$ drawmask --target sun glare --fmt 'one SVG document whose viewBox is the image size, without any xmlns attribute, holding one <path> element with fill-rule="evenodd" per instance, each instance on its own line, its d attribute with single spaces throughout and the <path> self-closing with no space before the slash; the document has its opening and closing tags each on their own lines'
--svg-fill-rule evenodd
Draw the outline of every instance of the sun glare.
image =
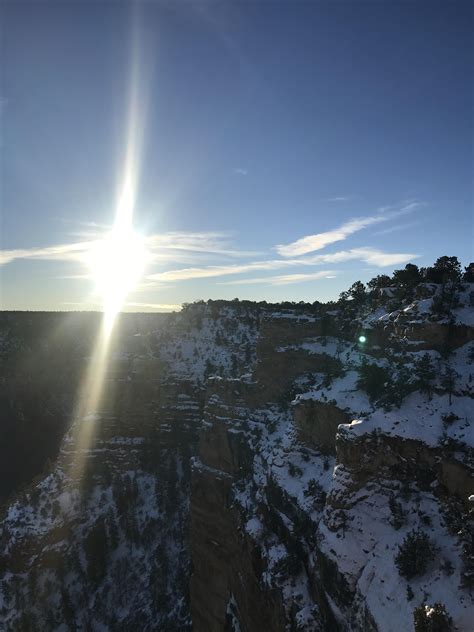
<svg viewBox="0 0 474 632">
<path fill-rule="evenodd" d="M 93 279 L 95 283 L 95 291 L 101 298 L 106 321 L 111 324 L 117 314 L 123 307 L 127 294 L 135 288 L 144 271 L 146 255 L 143 238 L 132 229 L 125 226 L 116 226 L 104 239 L 99 241 L 91 254 L 90 266 Z"/>
</svg>

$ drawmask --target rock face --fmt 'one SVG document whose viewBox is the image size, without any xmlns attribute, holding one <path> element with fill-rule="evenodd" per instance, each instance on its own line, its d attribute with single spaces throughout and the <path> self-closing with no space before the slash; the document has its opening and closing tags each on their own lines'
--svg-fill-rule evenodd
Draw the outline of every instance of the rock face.
<svg viewBox="0 0 474 632">
<path fill-rule="evenodd" d="M 108 351 L 100 396 L 92 410 L 77 405 L 77 393 L 93 389 L 83 375 L 91 367 L 99 321 L 93 314 L 69 322 L 61 315 L 2 315 L 0 320 L 1 396 L 9 405 L 4 416 L 3 450 L 27 457 L 25 468 L 5 469 L 4 497 L 10 495 L 0 512 L 0 629 L 5 630 L 194 630 L 198 632 L 260 631 L 393 632 L 414 630 L 413 610 L 421 604 L 443 603 L 459 632 L 472 629 L 474 570 L 474 524 L 468 497 L 474 493 L 474 433 L 472 424 L 474 319 L 469 301 L 472 286 L 460 286 L 449 319 L 428 307 L 439 289 L 427 285 L 415 300 L 376 299 L 361 306 L 280 306 L 227 302 L 190 305 L 179 316 L 124 315 Z M 404 566 L 399 560 L 413 531 L 428 542 L 426 559 L 417 559 L 421 548 L 411 551 Z M 367 343 L 356 341 L 363 330 Z M 33 443 L 44 434 L 37 451 Z"/>
<path fill-rule="evenodd" d="M 56 449 L 56 461 L 41 464 L 49 470 L 22 491 L 17 488 L 14 498 L 2 509 L 0 535 L 0 621 L 2 630 L 52 630 L 62 625 L 75 630 L 129 629 L 190 630 L 189 583 L 191 564 L 189 549 L 189 501 L 191 493 L 190 464 L 197 450 L 197 438 L 205 398 L 204 373 L 210 367 L 243 373 L 243 359 L 255 324 L 248 320 L 238 324 L 235 333 L 223 340 L 218 319 L 210 318 L 207 310 L 192 310 L 184 317 L 122 316 L 102 371 L 87 380 L 82 369 L 73 386 L 68 410 L 70 426 Z M 81 329 L 68 331 L 74 342 L 66 361 L 83 368 L 98 364 L 90 355 L 101 321 L 91 315 L 86 327 L 91 345 L 81 344 Z M 29 387 L 41 378 L 59 399 L 57 373 L 39 365 L 17 394 L 20 404 L 30 397 Z M 26 347 L 25 329 L 17 325 L 14 337 L 8 322 L 3 331 L 5 355 Z M 99 380 L 102 384 L 101 395 L 90 411 L 86 405 Z M 13 370 L 2 383 L 7 393 L 12 391 Z M 35 427 L 34 410 L 23 423 Z M 66 324 L 57 319 L 50 335 Z M 86 401 L 80 405 L 74 402 L 78 391 Z M 227 320 L 231 310 L 223 308 L 221 316 Z M 244 367 L 251 367 L 251 355 Z M 40 314 L 39 321 L 51 318 Z"/>
<path fill-rule="evenodd" d="M 295 402 L 293 409 L 293 419 L 299 437 L 302 443 L 318 448 L 324 453 L 335 453 L 336 447 L 336 440 L 337 430 L 340 424 L 345 424 L 350 422 L 350 415 L 336 406 L 332 404 L 316 401 L 311 399 L 307 400 L 302 399 Z"/>
</svg>

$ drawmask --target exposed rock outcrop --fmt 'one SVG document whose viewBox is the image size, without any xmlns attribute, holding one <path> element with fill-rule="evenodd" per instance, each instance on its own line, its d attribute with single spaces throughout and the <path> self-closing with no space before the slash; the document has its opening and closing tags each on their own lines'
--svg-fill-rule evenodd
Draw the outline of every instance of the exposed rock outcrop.
<svg viewBox="0 0 474 632">
<path fill-rule="evenodd" d="M 336 437 L 338 425 L 350 422 L 350 415 L 333 404 L 312 400 L 299 399 L 295 402 L 293 408 L 293 418 L 300 440 L 304 443 L 320 449 L 324 453 L 335 453 L 336 447 Z"/>
</svg>

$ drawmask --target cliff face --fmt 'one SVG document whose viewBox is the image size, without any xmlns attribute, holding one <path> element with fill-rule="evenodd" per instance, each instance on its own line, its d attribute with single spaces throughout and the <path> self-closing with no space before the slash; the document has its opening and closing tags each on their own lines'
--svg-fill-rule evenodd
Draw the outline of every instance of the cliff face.
<svg viewBox="0 0 474 632">
<path fill-rule="evenodd" d="M 256 325 L 251 319 L 235 320 L 235 331 L 224 339 L 221 334 L 222 323 L 232 317 L 230 310 L 222 310 L 220 321 L 201 307 L 181 317 L 123 316 L 112 341 L 103 374 L 88 382 L 84 378 L 95 359 L 90 357 L 100 324 L 98 318 L 90 317 L 87 326 L 89 345 L 79 336 L 82 330 L 68 330 L 74 342 L 68 357 L 61 360 L 81 367 L 70 389 L 69 418 L 55 421 L 69 429 L 55 448 L 55 461 L 39 464 L 49 470 L 21 491 L 12 481 L 11 498 L 2 509 L 0 533 L 0 618 L 2 630 L 52 630 L 56 628 L 94 630 L 137 629 L 184 630 L 191 628 L 189 604 L 189 578 L 190 574 L 189 535 L 190 463 L 195 451 L 205 396 L 205 373 L 215 367 L 227 375 L 251 366 L 252 354 L 247 350 Z M 41 378 L 52 392 L 58 375 L 46 365 L 39 365 L 17 392 L 20 404 L 30 396 L 29 386 Z M 103 377 L 102 395 L 92 410 L 77 405 L 77 392 L 85 399 Z M 25 329 L 19 326 L 14 338 L 8 326 L 4 329 L 5 347 L 25 348 Z M 12 370 L 1 385 L 9 392 L 15 374 Z M 24 423 L 33 428 L 38 418 L 32 409 Z M 54 354 L 62 351 L 47 347 L 48 360 L 59 361 Z M 49 336 L 67 324 L 57 318 Z M 26 431 L 22 438 L 26 449 L 34 449 Z M 56 396 L 61 397 L 60 384 L 56 383 Z M 46 398 L 40 412 L 49 406 Z"/>
<path fill-rule="evenodd" d="M 472 286 L 460 286 L 456 305 L 448 317 L 430 309 L 438 289 L 429 286 L 407 304 L 393 300 L 370 303 L 355 313 L 352 305 L 335 308 L 221 304 L 193 305 L 181 314 L 164 318 L 124 316 L 108 358 L 104 394 L 93 413 L 74 418 L 74 399 L 95 335 L 91 324 L 67 354 L 72 368 L 67 388 L 55 389 L 70 400 L 62 417 L 45 404 L 58 429 L 57 454 L 47 472 L 20 491 L 16 482 L 11 483 L 12 498 L 3 508 L 0 536 L 0 615 L 4 630 L 107 629 L 226 631 L 236 630 L 381 631 L 413 630 L 413 610 L 421 604 L 443 603 L 459 631 L 470 630 L 473 609 L 474 527 L 467 497 L 474 493 L 472 407 L 473 318 L 470 297 Z M 412 550 L 407 569 L 396 560 L 413 530 L 427 538 L 425 560 Z M 21 348 L 26 345 L 21 328 L 14 335 L 4 322 L 2 331 L 3 349 Z M 12 394 L 16 372 L 10 369 L 2 378 L 3 393 Z M 18 389 L 17 410 L 34 377 Z M 23 423 L 35 426 L 35 415 L 30 410 Z M 52 394 L 56 371 L 47 383 Z"/>
<path fill-rule="evenodd" d="M 257 348 L 257 361 L 254 373 L 239 382 L 215 380 L 208 393 L 199 442 L 199 455 L 192 467 L 191 525 L 191 556 L 195 562 L 191 585 L 191 611 L 195 630 L 258 630 L 266 620 L 265 630 L 413 630 L 413 610 L 422 603 L 444 603 L 458 630 L 470 630 L 474 605 L 470 588 L 474 561 L 472 512 L 466 499 L 473 493 L 472 368 L 473 319 L 468 310 L 469 286 L 460 292 L 460 305 L 450 318 L 431 321 L 426 303 L 413 303 L 397 312 L 378 307 L 355 322 L 347 323 L 340 313 L 339 336 L 320 334 L 328 328 L 314 313 L 271 313 L 262 321 Z M 408 533 L 424 532 L 432 547 L 432 554 L 408 580 L 395 561 Z M 364 362 L 384 370 L 384 396 L 379 403 L 364 390 Z M 422 357 L 427 352 L 433 371 L 428 384 L 423 383 Z M 358 342 L 358 334 L 364 332 L 366 343 Z"/>
</svg>

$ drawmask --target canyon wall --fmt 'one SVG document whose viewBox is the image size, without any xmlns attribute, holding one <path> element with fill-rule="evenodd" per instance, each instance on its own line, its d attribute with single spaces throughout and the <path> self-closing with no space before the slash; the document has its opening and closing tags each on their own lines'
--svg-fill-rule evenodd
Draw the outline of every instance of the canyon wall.
<svg viewBox="0 0 474 632">
<path fill-rule="evenodd" d="M 90 315 L 67 322 L 65 315 L 2 315 L 0 335 L 3 369 L 0 393 L 5 402 L 2 450 L 23 455 L 27 463 L 8 476 L 0 518 L 0 619 L 4 630 L 194 630 L 198 632 L 245 631 L 413 631 L 413 612 L 418 606 L 442 603 L 458 630 L 469 631 L 473 615 L 474 525 L 468 497 L 474 493 L 472 406 L 473 321 L 469 284 L 459 287 L 459 302 L 449 318 L 434 316 L 426 302 L 436 288 L 405 306 L 381 299 L 354 316 L 353 308 L 225 303 L 196 304 L 173 316 L 124 315 L 110 344 L 101 398 L 92 411 L 78 407 L 77 401 L 98 333 L 99 317 Z M 426 559 L 414 557 L 415 574 L 397 561 L 413 532 L 426 541 Z"/>
</svg>

